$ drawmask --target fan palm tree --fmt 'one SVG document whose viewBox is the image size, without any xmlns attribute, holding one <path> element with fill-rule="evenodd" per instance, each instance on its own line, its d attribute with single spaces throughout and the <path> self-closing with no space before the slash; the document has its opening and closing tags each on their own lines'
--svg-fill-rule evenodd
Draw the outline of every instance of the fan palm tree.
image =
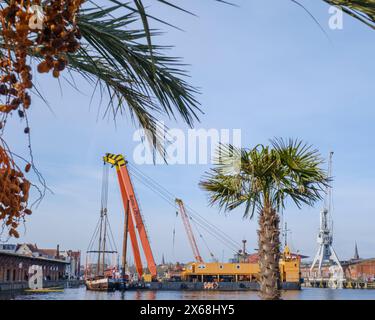
<svg viewBox="0 0 375 320">
<path fill-rule="evenodd" d="M 257 211 L 259 224 L 258 236 L 260 275 L 260 292 L 263 299 L 272 300 L 280 298 L 279 285 L 279 261 L 280 257 L 279 222 L 278 211 L 284 207 L 288 198 L 292 200 L 300 209 L 303 203 L 312 206 L 316 201 L 322 199 L 322 194 L 329 181 L 325 173 L 320 167 L 323 161 L 318 152 L 308 145 L 299 140 L 290 140 L 276 139 L 271 141 L 271 146 L 259 145 L 251 149 L 239 149 L 229 145 L 221 145 L 218 151 L 218 156 L 214 168 L 207 173 L 200 185 L 204 190 L 208 192 L 211 205 L 217 205 L 226 211 L 231 211 L 244 204 L 245 208 L 244 217 L 252 217 Z"/>
</svg>

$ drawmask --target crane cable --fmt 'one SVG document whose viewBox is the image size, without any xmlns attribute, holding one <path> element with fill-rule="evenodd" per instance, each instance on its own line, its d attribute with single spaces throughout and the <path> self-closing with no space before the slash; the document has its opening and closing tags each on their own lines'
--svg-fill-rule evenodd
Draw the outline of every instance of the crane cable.
<svg viewBox="0 0 375 320">
<path fill-rule="evenodd" d="M 192 220 L 207 232 L 228 247 L 231 251 L 238 252 L 239 244 L 238 244 L 221 230 L 207 221 L 207 220 L 202 217 L 190 207 L 188 211 L 191 221 Z M 131 166 L 131 175 L 137 180 L 157 194 L 168 203 L 175 208 L 175 203 L 174 199 L 177 198 L 171 193 L 154 180 L 143 173 L 133 165 L 127 164 Z"/>
<path fill-rule="evenodd" d="M 173 260 L 175 257 L 175 243 L 176 227 L 176 221 L 178 217 L 178 212 L 177 205 L 175 202 L 176 218 L 174 222 L 173 232 L 172 243 L 172 248 Z"/>
<path fill-rule="evenodd" d="M 218 228 L 218 227 L 214 225 L 202 216 L 192 208 L 188 205 L 185 205 L 185 206 L 187 210 L 186 211 L 197 220 L 200 220 L 202 224 L 204 224 L 211 228 L 215 229 L 217 233 L 221 234 L 225 239 L 237 248 L 242 246 L 240 244 L 223 231 Z M 161 194 L 161 193 L 167 198 L 171 197 L 173 203 L 176 198 L 176 196 L 174 195 L 156 181 L 144 173 L 135 166 L 129 163 L 127 165 L 131 167 L 133 173 L 135 172 L 145 179 L 156 188 L 159 194 Z"/>
<path fill-rule="evenodd" d="M 234 247 L 223 241 L 223 239 L 212 231 L 209 226 L 203 224 L 195 219 L 191 215 L 187 215 L 201 226 L 204 229 L 218 240 L 220 241 L 230 249 L 237 253 L 237 247 L 238 246 Z M 134 178 L 147 187 L 156 193 L 163 199 L 172 206 L 175 207 L 175 202 L 168 198 L 164 195 L 159 193 L 157 189 L 154 188 L 146 182 L 140 177 L 132 172 L 131 174 Z"/>
<path fill-rule="evenodd" d="M 200 221 L 194 216 L 192 215 L 191 211 L 186 212 L 191 214 L 187 215 L 197 223 L 210 234 L 225 245 L 232 251 L 236 253 L 237 253 L 238 249 L 240 246 L 238 244 L 234 244 L 226 241 L 224 240 L 227 240 L 222 237 L 222 234 L 218 234 L 218 232 L 215 233 L 215 230 L 213 230 L 213 225 L 211 224 Z M 161 190 L 154 188 L 156 187 L 152 185 L 145 181 L 143 177 L 138 175 L 139 174 L 133 171 L 132 170 L 131 174 L 134 178 L 153 191 L 166 201 L 168 203 L 172 206 L 175 207 L 175 201 L 172 200 L 163 193 L 159 192 Z"/>
<path fill-rule="evenodd" d="M 229 241 L 237 247 L 242 245 L 236 242 L 236 241 L 223 231 L 221 230 L 206 219 L 188 205 L 185 205 L 185 206 L 190 214 L 190 215 L 195 216 L 197 220 L 201 220 L 201 223 L 208 225 L 209 227 L 214 229 Z M 147 180 L 147 182 L 153 185 L 157 188 L 158 193 L 162 193 L 167 198 L 171 197 L 173 203 L 176 196 L 174 195 L 156 181 L 144 173 L 135 166 L 129 163 L 128 166 L 130 166 L 132 170 L 132 172 L 135 172 L 142 176 L 143 178 Z"/>
<path fill-rule="evenodd" d="M 101 210 L 105 210 L 107 209 L 108 199 L 108 193 L 109 175 L 109 166 L 108 166 L 105 164 L 104 163 L 103 170 L 102 183 L 101 202 Z"/>
<path fill-rule="evenodd" d="M 214 260 L 215 256 L 208 245 L 207 241 L 205 239 L 199 229 L 197 225 L 193 219 L 189 219 L 192 220 L 193 224 L 194 227 L 199 236 L 202 240 L 202 241 L 206 247 L 206 248 L 208 251 L 210 255 Z"/>
</svg>

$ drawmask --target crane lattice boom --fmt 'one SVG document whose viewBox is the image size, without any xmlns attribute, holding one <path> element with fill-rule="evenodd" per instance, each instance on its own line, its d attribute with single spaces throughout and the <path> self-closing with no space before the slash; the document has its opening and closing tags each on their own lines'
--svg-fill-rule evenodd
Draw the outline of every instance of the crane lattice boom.
<svg viewBox="0 0 375 320">
<path fill-rule="evenodd" d="M 203 263 L 203 260 L 200 254 L 194 235 L 189 221 L 189 217 L 187 216 L 184 204 L 182 200 L 178 199 L 176 199 L 176 203 L 178 204 L 180 212 L 189 241 L 193 251 L 194 256 L 197 262 Z"/>
</svg>

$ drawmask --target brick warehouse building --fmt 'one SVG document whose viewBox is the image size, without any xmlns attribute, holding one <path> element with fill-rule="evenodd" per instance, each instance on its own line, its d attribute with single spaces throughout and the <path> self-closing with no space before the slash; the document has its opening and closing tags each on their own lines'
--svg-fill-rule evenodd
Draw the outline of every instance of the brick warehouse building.
<svg viewBox="0 0 375 320">
<path fill-rule="evenodd" d="M 41 266 L 43 271 L 43 279 L 46 286 L 50 283 L 51 285 L 64 278 L 66 266 L 70 263 L 63 260 L 53 259 L 42 257 L 27 256 L 11 252 L 0 252 L 0 291 L 7 290 L 28 288 L 29 271 L 29 267 L 35 265 Z"/>
<path fill-rule="evenodd" d="M 58 246 L 54 249 L 44 249 L 38 248 L 36 244 L 23 243 L 23 244 L 6 244 L 0 244 L 0 291 L 4 290 L 23 289 L 28 287 L 28 281 L 30 277 L 35 271 L 30 269 L 31 266 L 40 266 L 43 276 L 43 286 L 47 287 L 61 284 L 69 279 L 69 283 L 80 278 L 80 251 L 60 251 Z"/>
<path fill-rule="evenodd" d="M 364 259 L 347 261 L 343 261 L 342 265 L 346 279 L 356 281 L 375 281 L 375 258 L 370 259 Z M 301 265 L 301 278 L 308 279 L 310 275 L 310 269 L 311 263 Z M 323 278 L 329 278 L 330 273 L 329 270 L 329 266 L 323 265 L 322 268 L 322 272 Z M 315 267 L 315 272 L 317 272 L 316 269 Z"/>
<path fill-rule="evenodd" d="M 375 258 L 371 259 L 366 259 L 345 263 L 344 262 L 343 266 L 347 279 L 366 281 L 374 281 L 375 279 Z"/>
</svg>

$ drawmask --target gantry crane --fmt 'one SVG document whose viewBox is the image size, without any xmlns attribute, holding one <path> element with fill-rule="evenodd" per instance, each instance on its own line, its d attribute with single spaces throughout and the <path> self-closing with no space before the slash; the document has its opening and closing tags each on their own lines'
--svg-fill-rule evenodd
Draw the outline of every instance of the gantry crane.
<svg viewBox="0 0 375 320">
<path fill-rule="evenodd" d="M 106 154 L 103 158 L 104 162 L 114 166 L 116 169 L 122 198 L 125 212 L 125 220 L 122 261 L 122 275 L 125 275 L 127 240 L 127 235 L 129 234 L 134 257 L 135 264 L 137 272 L 140 278 L 149 279 L 143 273 L 143 268 L 135 229 L 136 226 L 147 263 L 148 268 L 151 275 L 151 279 L 156 279 L 157 275 L 157 269 L 142 216 L 139 207 L 134 190 L 133 186 L 127 167 L 127 162 L 123 155 Z"/>
<path fill-rule="evenodd" d="M 185 207 L 183 202 L 180 198 L 175 200 L 179 208 L 179 209 L 183 222 L 189 241 L 193 251 L 194 256 L 196 261 L 203 264 L 203 260 L 200 254 L 191 226 L 188 215 L 186 213 Z"/>
</svg>

